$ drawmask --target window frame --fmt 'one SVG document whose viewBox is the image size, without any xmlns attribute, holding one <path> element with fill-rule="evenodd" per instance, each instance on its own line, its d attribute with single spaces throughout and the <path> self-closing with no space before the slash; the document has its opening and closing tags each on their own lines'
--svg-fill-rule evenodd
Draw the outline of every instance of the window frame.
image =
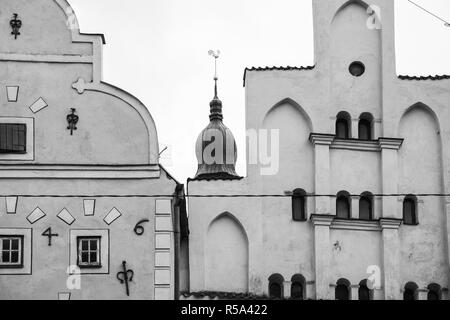
<svg viewBox="0 0 450 320">
<path fill-rule="evenodd" d="M 0 254 L 3 255 L 3 251 L 9 251 L 10 257 L 11 260 L 11 253 L 13 250 L 11 246 L 9 250 L 3 250 L 3 240 L 7 239 L 11 240 L 15 239 L 19 239 L 19 249 L 13 251 L 18 251 L 19 253 L 18 258 L 19 256 L 19 262 L 14 264 L 10 263 L 8 263 L 0 262 L 0 269 L 23 269 L 24 267 L 24 236 L 22 235 L 8 235 L 0 234 Z M 12 245 L 11 241 L 10 242 L 10 246 Z"/>
<path fill-rule="evenodd" d="M 77 266 L 81 269 L 98 269 L 102 268 L 101 253 L 101 241 L 102 237 L 100 236 L 78 236 L 76 242 L 77 240 Z M 88 262 L 90 263 L 84 263 L 80 260 L 82 260 L 81 256 L 83 252 L 85 252 L 86 251 L 82 249 L 82 242 L 85 241 L 89 241 L 89 247 L 87 251 L 88 253 L 89 261 L 90 259 L 90 255 L 93 251 L 90 250 L 90 245 L 91 241 L 95 241 L 93 240 L 97 241 L 97 250 L 95 251 L 97 255 L 97 259 L 98 261 L 94 263 Z"/>
</svg>

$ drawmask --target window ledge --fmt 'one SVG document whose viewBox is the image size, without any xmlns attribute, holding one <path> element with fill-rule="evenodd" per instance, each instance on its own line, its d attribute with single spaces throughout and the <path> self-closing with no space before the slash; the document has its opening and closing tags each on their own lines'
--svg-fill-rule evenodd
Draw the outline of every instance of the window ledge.
<svg viewBox="0 0 450 320">
<path fill-rule="evenodd" d="M 332 149 L 350 150 L 367 151 L 378 152 L 381 150 L 380 145 L 378 141 L 360 140 L 356 140 L 352 139 L 352 140 L 335 139 L 332 143 L 330 147 Z"/>
<path fill-rule="evenodd" d="M 335 218 L 332 223 L 330 227 L 331 229 L 342 230 L 351 230 L 372 231 L 382 231 L 379 221 L 359 220 L 350 220 Z"/>
</svg>

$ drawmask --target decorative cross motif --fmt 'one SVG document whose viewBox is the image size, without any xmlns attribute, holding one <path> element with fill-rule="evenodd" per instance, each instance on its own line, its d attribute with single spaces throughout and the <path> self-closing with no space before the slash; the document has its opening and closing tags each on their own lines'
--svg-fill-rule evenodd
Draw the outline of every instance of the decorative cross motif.
<svg viewBox="0 0 450 320">
<path fill-rule="evenodd" d="M 132 282 L 132 280 L 134 276 L 134 271 L 132 270 L 127 270 L 126 264 L 126 260 L 122 262 L 123 271 L 117 273 L 117 279 L 121 282 L 119 283 L 124 284 L 125 282 L 126 292 L 127 296 L 129 296 L 129 282 Z"/>
<path fill-rule="evenodd" d="M 77 128 L 76 126 L 79 120 L 79 115 L 78 117 L 75 113 L 76 109 L 75 108 L 71 108 L 71 112 L 73 112 L 67 116 L 67 120 L 69 125 L 68 125 L 67 129 L 71 131 L 71 135 L 73 135 L 73 131 L 78 129 Z"/>
<path fill-rule="evenodd" d="M 11 34 L 15 36 L 15 38 L 16 40 L 19 34 L 20 36 L 20 32 L 19 31 L 22 25 L 22 21 L 18 19 L 18 14 L 16 13 L 13 14 L 13 18 L 10 22 L 10 25 L 13 30 L 12 30 Z"/>
</svg>

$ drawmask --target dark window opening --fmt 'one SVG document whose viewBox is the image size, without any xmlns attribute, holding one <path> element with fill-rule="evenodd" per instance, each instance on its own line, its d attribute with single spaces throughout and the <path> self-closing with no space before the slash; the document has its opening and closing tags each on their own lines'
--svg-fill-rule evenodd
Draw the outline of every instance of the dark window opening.
<svg viewBox="0 0 450 320">
<path fill-rule="evenodd" d="M 442 300 L 442 290 L 440 285 L 436 284 L 430 284 L 428 287 L 428 289 L 427 300 L 431 300 L 435 301 L 438 300 Z"/>
<path fill-rule="evenodd" d="M 358 61 L 354 61 L 356 62 L 351 63 L 349 67 L 349 71 L 353 76 L 358 77 L 362 76 L 365 72 L 365 67 L 363 63 Z"/>
<path fill-rule="evenodd" d="M 359 204 L 359 218 L 362 220 L 372 220 L 373 218 L 373 204 L 372 197 L 367 195 L 363 195 L 360 199 Z"/>
<path fill-rule="evenodd" d="M 358 131 L 359 129 L 359 135 L 358 135 L 360 140 L 372 140 L 372 122 L 366 119 L 361 119 L 359 122 Z"/>
<path fill-rule="evenodd" d="M 341 139 L 349 139 L 350 136 L 349 131 L 349 124 L 347 120 L 345 119 L 338 119 L 336 123 L 336 138 Z"/>
<path fill-rule="evenodd" d="M 410 282 L 406 284 L 404 290 L 404 300 L 408 301 L 417 300 L 418 300 L 418 288 L 417 284 L 413 283 L 414 282 Z"/>
<path fill-rule="evenodd" d="M 305 293 L 306 282 L 305 278 L 301 275 L 297 274 L 292 277 L 291 282 L 291 298 L 295 300 L 303 300 L 305 299 L 306 291 Z"/>
<path fill-rule="evenodd" d="M 373 291 L 368 288 L 367 284 L 367 280 L 362 280 L 364 281 L 361 281 L 359 286 L 358 293 L 359 300 L 363 300 L 364 301 L 373 299 L 372 294 Z"/>
<path fill-rule="evenodd" d="M 18 124 L 0 123 L 0 153 L 18 154 L 22 154 L 26 153 L 26 124 Z"/>
<path fill-rule="evenodd" d="M 269 297 L 272 299 L 282 299 L 283 297 L 283 289 L 284 279 L 282 276 L 278 274 L 273 274 L 269 279 Z"/>
<path fill-rule="evenodd" d="M 341 194 L 342 195 L 338 195 L 336 202 L 336 215 L 338 218 L 345 219 L 350 219 L 350 201 L 349 196 Z"/>
<path fill-rule="evenodd" d="M 306 193 L 302 190 L 298 189 L 293 192 L 292 201 L 292 212 L 293 220 L 296 221 L 305 221 L 307 220 L 306 213 Z"/>
<path fill-rule="evenodd" d="M 417 225 L 418 223 L 417 208 L 417 200 L 415 197 L 411 196 L 407 196 L 404 200 L 403 205 L 403 220 L 405 225 Z"/>
<path fill-rule="evenodd" d="M 350 283 L 345 279 L 340 279 L 337 283 L 337 285 L 335 289 L 335 299 L 338 300 L 351 300 L 350 297 Z"/>
</svg>

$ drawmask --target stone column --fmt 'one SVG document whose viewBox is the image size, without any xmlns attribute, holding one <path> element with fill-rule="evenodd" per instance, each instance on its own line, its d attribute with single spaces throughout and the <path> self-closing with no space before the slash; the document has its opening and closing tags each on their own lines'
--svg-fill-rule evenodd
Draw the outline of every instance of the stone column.
<svg viewBox="0 0 450 320">
<path fill-rule="evenodd" d="M 291 281 L 284 281 L 283 286 L 283 291 L 284 297 L 285 299 L 289 299 L 291 296 Z"/>
<path fill-rule="evenodd" d="M 351 218 L 354 219 L 359 219 L 359 203 L 360 197 L 358 196 L 352 196 L 351 199 Z"/>
<path fill-rule="evenodd" d="M 330 287 L 330 262 L 331 256 L 330 233 L 330 227 L 334 217 L 329 215 L 312 215 L 311 218 L 314 228 L 314 261 L 315 273 L 316 295 L 317 300 L 323 299 L 324 300 L 332 299 Z"/>
<path fill-rule="evenodd" d="M 330 195 L 330 146 L 335 137 L 334 135 L 318 134 L 313 133 L 310 137 L 310 142 L 314 145 L 315 153 L 315 194 L 324 195 Z M 328 215 L 331 213 L 330 202 L 330 197 L 315 197 L 315 214 L 324 214 Z"/>
<path fill-rule="evenodd" d="M 380 138 L 379 143 L 381 150 L 382 174 L 382 194 L 398 194 L 398 151 L 403 143 L 403 139 L 396 139 Z M 397 197 L 393 196 L 389 197 L 384 196 L 382 200 L 382 217 L 388 218 L 401 219 L 401 212 L 398 212 Z"/>
<path fill-rule="evenodd" d="M 384 300 L 401 300 L 400 267 L 400 251 L 399 228 L 403 220 L 395 219 L 380 218 L 380 225 L 382 229 L 382 262 L 383 278 Z"/>
</svg>

